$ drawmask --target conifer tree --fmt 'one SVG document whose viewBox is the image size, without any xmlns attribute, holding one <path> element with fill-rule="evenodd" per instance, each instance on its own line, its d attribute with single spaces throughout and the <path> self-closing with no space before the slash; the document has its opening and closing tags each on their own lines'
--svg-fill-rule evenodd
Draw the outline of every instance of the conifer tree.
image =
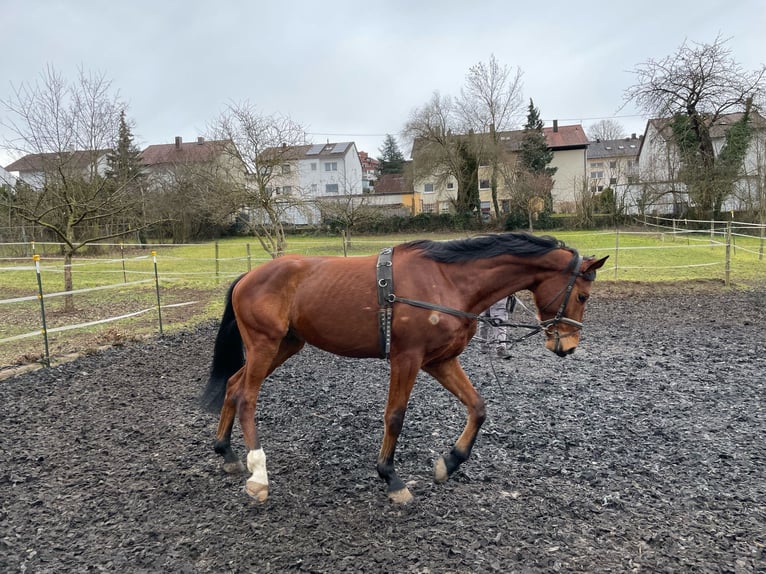
<svg viewBox="0 0 766 574">
<path fill-rule="evenodd" d="M 124 109 L 120 113 L 117 145 L 115 149 L 107 155 L 107 167 L 106 176 L 119 185 L 124 186 L 133 182 L 138 183 L 143 177 L 142 164 L 140 154 L 140 150 L 135 146 L 132 133 L 126 119 L 126 115 Z"/>
<path fill-rule="evenodd" d="M 381 155 L 378 159 L 380 162 L 380 170 L 381 174 L 398 174 L 403 172 L 405 159 L 398 145 L 396 140 L 391 134 L 387 134 L 383 144 L 379 149 Z"/>
<path fill-rule="evenodd" d="M 553 168 L 547 167 L 553 158 L 553 151 L 548 148 L 545 135 L 543 131 L 544 124 L 540 117 L 539 111 L 535 106 L 531 98 L 528 108 L 527 121 L 524 127 L 524 133 L 522 141 L 519 160 L 521 169 L 527 172 L 538 174 L 543 173 L 552 177 L 555 173 L 557 168 Z"/>
</svg>

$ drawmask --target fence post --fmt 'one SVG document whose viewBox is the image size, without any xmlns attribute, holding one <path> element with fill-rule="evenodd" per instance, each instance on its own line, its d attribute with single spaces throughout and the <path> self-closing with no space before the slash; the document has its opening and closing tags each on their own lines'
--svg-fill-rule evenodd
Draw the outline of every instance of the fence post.
<svg viewBox="0 0 766 574">
<path fill-rule="evenodd" d="M 215 271 L 216 281 L 220 280 L 219 279 L 219 243 L 216 239 L 214 246 L 215 244 Z"/>
<path fill-rule="evenodd" d="M 618 278 L 618 271 L 619 249 L 619 228 L 616 228 L 615 233 L 615 244 L 614 267 L 614 279 L 617 280 Z"/>
<path fill-rule="evenodd" d="M 36 254 L 32 256 L 35 264 L 38 288 L 38 297 L 40 304 L 42 327 L 42 333 L 44 340 L 44 356 L 43 363 L 46 367 L 50 367 L 50 362 L 49 343 L 47 329 L 46 317 L 42 284 L 40 268 L 40 256 Z"/>
<path fill-rule="evenodd" d="M 161 338 L 163 335 L 163 327 L 161 309 L 160 292 L 158 276 L 157 263 L 156 250 L 151 252 L 153 259 L 156 291 L 157 307 L 158 316 L 159 324 L 159 331 Z"/>
<path fill-rule="evenodd" d="M 126 273 L 125 260 L 124 243 L 120 241 L 121 258 L 122 262 L 123 282 L 125 283 L 127 282 Z"/>
<path fill-rule="evenodd" d="M 731 255 L 731 221 L 727 221 L 726 224 L 725 263 L 725 286 L 728 287 L 730 286 L 730 277 Z"/>
<path fill-rule="evenodd" d="M 247 264 L 248 273 L 251 269 L 251 254 L 250 243 L 246 243 Z"/>
</svg>

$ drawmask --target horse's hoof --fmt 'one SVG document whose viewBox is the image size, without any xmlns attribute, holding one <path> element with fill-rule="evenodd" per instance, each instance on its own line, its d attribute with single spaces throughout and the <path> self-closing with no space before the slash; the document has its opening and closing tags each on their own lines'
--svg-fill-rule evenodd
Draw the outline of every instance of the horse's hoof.
<svg viewBox="0 0 766 574">
<path fill-rule="evenodd" d="M 268 497 L 269 492 L 267 484 L 258 483 L 251 480 L 247 480 L 245 487 L 245 492 L 251 497 L 259 502 L 264 502 Z"/>
<path fill-rule="evenodd" d="M 440 456 L 435 462 L 434 467 L 434 476 L 435 482 L 440 483 L 446 482 L 448 480 L 449 476 L 444 458 Z"/>
<path fill-rule="evenodd" d="M 400 505 L 405 505 L 409 503 L 414 499 L 408 488 L 405 487 L 397 491 L 390 491 L 388 494 L 389 499 L 392 503 Z"/>
<path fill-rule="evenodd" d="M 246 470 L 245 465 L 240 461 L 238 460 L 234 462 L 227 462 L 223 464 L 223 470 L 228 474 L 243 474 Z"/>
</svg>

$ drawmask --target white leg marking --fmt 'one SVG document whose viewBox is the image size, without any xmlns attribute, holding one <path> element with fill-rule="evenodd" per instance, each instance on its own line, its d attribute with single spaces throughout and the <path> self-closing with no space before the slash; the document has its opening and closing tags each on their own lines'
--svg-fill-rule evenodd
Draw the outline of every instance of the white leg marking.
<svg viewBox="0 0 766 574">
<path fill-rule="evenodd" d="M 249 480 L 262 485 L 268 485 L 268 479 L 265 454 L 262 448 L 250 450 L 247 456 L 247 468 L 252 474 Z"/>
</svg>

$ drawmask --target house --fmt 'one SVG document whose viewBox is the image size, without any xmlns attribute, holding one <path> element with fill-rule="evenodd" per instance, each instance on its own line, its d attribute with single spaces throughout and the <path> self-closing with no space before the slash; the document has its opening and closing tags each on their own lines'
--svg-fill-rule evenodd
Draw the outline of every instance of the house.
<svg viewBox="0 0 766 574">
<path fill-rule="evenodd" d="M 110 150 L 106 149 L 99 150 L 79 150 L 56 152 L 27 154 L 5 167 L 5 170 L 35 189 L 41 189 L 51 177 L 58 178 L 62 174 L 90 178 L 96 175 L 104 176 L 107 168 L 107 156 Z"/>
<path fill-rule="evenodd" d="M 414 191 L 413 186 L 403 174 L 382 174 L 378 178 L 371 194 L 366 197 L 369 204 L 384 209 L 391 215 L 408 216 L 414 216 L 422 212 L 422 201 L 421 194 Z"/>
<path fill-rule="evenodd" d="M 574 212 L 577 193 L 582 187 L 585 176 L 588 141 L 581 125 L 560 125 L 554 119 L 552 127 L 542 129 L 548 146 L 553 152 L 553 158 L 549 166 L 557 168 L 552 191 L 554 210 L 560 212 Z M 442 213 L 451 211 L 457 194 L 457 181 L 451 173 L 433 174 L 424 174 L 418 165 L 428 153 L 428 144 L 421 140 L 415 140 L 411 155 L 416 174 L 414 190 L 422 194 L 423 212 Z M 509 212 L 514 170 L 523 139 L 524 130 L 497 132 L 498 141 L 502 144 L 503 152 L 497 183 L 497 195 L 501 213 Z M 478 185 L 482 212 L 486 218 L 495 211 L 492 201 L 491 176 L 492 169 L 487 164 L 478 168 Z"/>
<path fill-rule="evenodd" d="M 299 225 L 315 223 L 321 218 L 315 202 L 322 200 L 327 201 L 363 194 L 364 186 L 362 164 L 354 142 L 328 142 L 321 144 L 312 144 L 265 149 L 262 153 L 268 158 L 279 157 L 282 162 L 278 172 L 271 180 L 273 194 L 284 196 L 284 204 L 291 206 L 285 210 L 286 223 Z"/>
<path fill-rule="evenodd" d="M 605 140 L 597 139 L 589 143 L 587 153 L 588 185 L 591 192 L 595 194 L 608 187 L 614 188 L 620 186 L 637 183 L 638 177 L 638 160 L 640 144 L 643 136 L 639 137 L 634 133 L 631 137 L 611 140 Z"/>
<path fill-rule="evenodd" d="M 632 213 L 651 213 L 681 214 L 685 212 L 689 204 L 686 188 L 679 175 L 682 163 L 679 152 L 672 140 L 671 118 L 656 118 L 648 121 L 639 149 L 638 165 L 639 173 L 639 185 L 632 187 Z M 752 138 L 744 159 L 739 180 L 735 184 L 733 193 L 725 199 L 722 207 L 723 211 L 746 209 L 759 204 L 763 193 L 762 175 L 766 161 L 766 119 L 755 111 L 750 111 L 750 125 L 753 131 Z M 725 145 L 727 132 L 731 126 L 742 118 L 742 113 L 723 114 L 710 125 L 709 131 L 716 157 Z"/>
<path fill-rule="evenodd" d="M 0 167 L 0 189 L 4 186 L 11 187 L 15 187 L 17 181 L 16 177 L 9 172 L 4 169 L 5 168 Z"/>
<path fill-rule="evenodd" d="M 230 140 L 208 140 L 199 136 L 195 142 L 184 142 L 181 136 L 176 136 L 173 144 L 158 144 L 150 145 L 141 152 L 141 158 L 149 183 L 149 189 L 167 184 L 174 183 L 181 173 L 193 173 L 203 169 L 207 174 L 215 174 L 244 183 L 246 176 L 246 167 L 240 158 L 234 145 Z"/>
<path fill-rule="evenodd" d="M 362 188 L 364 193 L 369 193 L 374 186 L 380 171 L 380 161 L 374 158 L 370 158 L 366 151 L 359 151 L 359 156 L 362 167 Z"/>
</svg>

